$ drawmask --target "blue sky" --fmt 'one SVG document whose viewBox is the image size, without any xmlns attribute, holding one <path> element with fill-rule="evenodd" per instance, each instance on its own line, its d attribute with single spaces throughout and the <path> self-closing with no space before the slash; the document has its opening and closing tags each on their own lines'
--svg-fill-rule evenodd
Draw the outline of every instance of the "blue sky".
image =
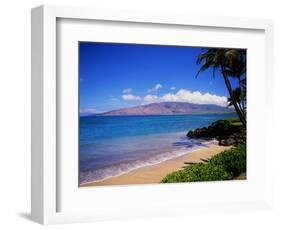
<svg viewBox="0 0 281 230">
<path fill-rule="evenodd" d="M 202 48 L 175 46 L 143 45 L 82 42 L 79 45 L 79 67 L 80 89 L 80 113 L 98 113 L 111 110 L 156 102 L 169 101 L 182 101 L 203 104 L 216 104 L 225 106 L 228 94 L 223 80 L 220 76 L 213 78 L 211 70 L 204 71 L 196 80 L 195 76 L 200 66 L 196 64 L 197 57 L 202 52 Z"/>
</svg>

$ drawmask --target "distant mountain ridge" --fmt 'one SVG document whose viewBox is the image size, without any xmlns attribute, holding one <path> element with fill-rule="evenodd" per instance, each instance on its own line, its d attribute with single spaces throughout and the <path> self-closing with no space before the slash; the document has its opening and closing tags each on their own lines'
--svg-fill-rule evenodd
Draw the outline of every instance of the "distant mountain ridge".
<svg viewBox="0 0 281 230">
<path fill-rule="evenodd" d="M 186 102 L 161 102 L 159 103 L 153 103 L 145 105 L 128 108 L 119 109 L 106 112 L 95 115 L 98 116 L 110 116 L 133 115 L 170 115 L 191 114 L 209 114 L 220 113 L 218 114 L 225 113 L 231 113 L 235 112 L 233 108 L 224 107 L 212 104 L 194 104 Z"/>
</svg>

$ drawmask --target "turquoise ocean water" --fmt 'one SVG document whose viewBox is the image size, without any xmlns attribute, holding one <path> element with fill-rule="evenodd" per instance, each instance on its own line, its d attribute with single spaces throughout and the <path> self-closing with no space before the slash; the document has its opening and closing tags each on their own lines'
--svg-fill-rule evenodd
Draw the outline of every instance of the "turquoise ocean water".
<svg viewBox="0 0 281 230">
<path fill-rule="evenodd" d="M 193 140 L 186 137 L 186 133 L 190 130 L 201 127 L 210 125 L 213 121 L 236 116 L 233 114 L 211 114 L 206 115 L 193 115 L 137 116 L 96 116 L 80 117 L 79 172 L 79 178 L 80 184 L 101 180 L 110 177 L 119 175 L 140 167 L 159 163 L 164 161 L 193 151 L 208 143 L 203 140 Z"/>
</svg>

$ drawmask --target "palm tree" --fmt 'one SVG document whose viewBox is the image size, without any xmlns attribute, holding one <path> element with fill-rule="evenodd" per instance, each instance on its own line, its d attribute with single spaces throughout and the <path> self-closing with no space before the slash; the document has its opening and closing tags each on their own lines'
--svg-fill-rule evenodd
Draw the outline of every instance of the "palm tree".
<svg viewBox="0 0 281 230">
<path fill-rule="evenodd" d="M 230 96 L 232 102 L 236 112 L 244 127 L 246 127 L 246 119 L 245 114 L 241 108 L 238 104 L 237 99 L 234 94 L 232 88 L 229 77 L 234 77 L 239 78 L 246 73 L 246 55 L 244 55 L 245 51 L 236 49 L 226 49 L 210 48 L 205 50 L 207 51 L 198 56 L 197 65 L 203 63 L 200 68 L 196 76 L 197 77 L 204 71 L 210 68 L 214 69 L 213 70 L 213 77 L 219 69 L 221 73 Z"/>
<path fill-rule="evenodd" d="M 228 62 L 227 64 L 228 68 L 226 69 L 226 73 L 228 76 L 235 77 L 238 79 L 240 89 L 240 93 L 236 88 L 233 92 L 237 94 L 237 95 L 233 95 L 237 98 L 238 98 L 238 94 L 240 94 L 239 98 L 240 102 L 238 102 L 238 106 L 242 105 L 240 108 L 245 118 L 246 114 L 246 51 L 241 49 L 229 49 L 226 54 L 227 54 Z"/>
<path fill-rule="evenodd" d="M 243 110 L 244 110 L 242 106 L 241 106 L 243 99 L 242 92 L 240 87 L 237 88 L 233 90 L 233 95 L 238 105 L 240 110 L 244 112 Z M 233 106 L 235 102 L 231 100 L 233 99 L 229 98 L 227 99 L 228 101 L 228 106 Z"/>
</svg>

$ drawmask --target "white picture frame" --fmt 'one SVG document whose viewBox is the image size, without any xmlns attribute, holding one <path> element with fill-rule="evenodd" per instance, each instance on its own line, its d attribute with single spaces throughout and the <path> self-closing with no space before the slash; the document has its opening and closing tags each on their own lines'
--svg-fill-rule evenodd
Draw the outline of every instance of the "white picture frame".
<svg viewBox="0 0 281 230">
<path fill-rule="evenodd" d="M 258 45 L 263 44 L 260 60 L 256 60 L 260 65 L 260 73 L 251 72 L 261 76 L 255 81 L 249 81 L 249 87 L 259 91 L 259 98 L 268 109 L 257 116 L 258 106 L 253 100 L 252 112 L 248 115 L 252 120 L 249 125 L 248 139 L 250 143 L 261 140 L 255 133 L 254 121 L 260 119 L 266 119 L 265 125 L 259 128 L 265 133 L 271 133 L 269 123 L 273 109 L 273 94 L 272 90 L 273 78 L 273 24 L 271 20 L 221 17 L 196 16 L 165 14 L 146 12 L 118 11 L 73 7 L 45 5 L 32 9 L 32 166 L 31 211 L 33 220 L 42 224 L 50 224 L 117 219 L 155 217 L 161 217 L 194 213 L 237 211 L 268 209 L 272 207 L 272 194 L 271 155 L 269 149 L 270 138 L 262 137 L 267 140 L 262 145 L 249 147 L 250 152 L 258 151 L 255 164 L 262 165 L 265 158 L 264 169 L 264 175 L 254 175 L 258 170 L 257 165 L 251 169 L 247 183 L 216 184 L 208 183 L 177 184 L 161 186 L 156 185 L 146 186 L 119 186 L 104 188 L 99 188 L 94 191 L 86 190 L 79 194 L 75 191 L 69 192 L 64 184 L 75 184 L 75 180 L 68 179 L 67 183 L 62 183 L 61 177 L 66 171 L 61 169 L 61 164 L 71 167 L 57 155 L 59 145 L 58 140 L 59 125 L 58 114 L 61 109 L 57 99 L 61 93 L 57 78 L 58 72 L 58 30 L 61 19 L 74 21 L 78 20 L 111 23 L 115 26 L 114 22 L 129 23 L 131 28 L 136 23 L 140 25 L 152 25 L 156 27 L 183 28 L 187 27 L 198 28 L 203 30 L 213 29 L 223 31 L 239 30 L 245 33 L 255 31 L 261 35 Z M 167 199 L 165 204 L 161 204 L 160 200 L 156 201 L 148 198 L 148 193 L 163 199 L 163 193 L 173 194 L 174 199 Z M 200 191 L 207 190 L 219 194 L 211 199 L 200 197 Z M 88 196 L 94 196 L 100 200 L 104 199 L 104 205 L 94 200 L 95 206 L 90 205 L 86 208 Z M 224 188 L 228 191 L 236 191 L 237 197 L 230 198 L 219 193 Z M 132 196 L 145 196 L 150 207 L 140 197 L 140 202 L 132 203 Z M 194 197 L 186 202 L 181 200 L 184 196 L 183 191 Z M 114 197 L 113 194 L 122 194 L 118 198 L 122 203 L 108 197 Z M 255 94 L 255 90 L 250 90 L 249 95 L 250 100 Z M 61 199 L 68 203 L 61 209 Z M 251 193 L 256 189 L 260 189 L 249 199 Z M 162 41 L 156 37 L 154 43 Z M 84 38 L 92 37 L 86 33 Z M 243 188 L 246 195 L 242 197 Z M 80 196 L 87 197 L 84 201 Z M 240 44 L 236 37 L 237 42 L 236 47 Z M 70 161 L 75 162 L 73 156 Z M 251 42 L 249 37 L 247 45 Z M 261 157 L 263 151 L 265 156 Z M 252 114 L 256 114 L 256 118 Z"/>
</svg>

